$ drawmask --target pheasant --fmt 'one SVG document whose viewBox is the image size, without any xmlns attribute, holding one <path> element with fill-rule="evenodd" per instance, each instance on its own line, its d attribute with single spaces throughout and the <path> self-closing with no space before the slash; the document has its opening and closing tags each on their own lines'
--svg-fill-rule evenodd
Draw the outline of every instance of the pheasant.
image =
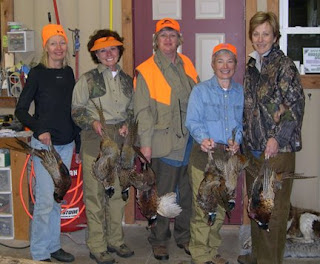
<svg viewBox="0 0 320 264">
<path fill-rule="evenodd" d="M 57 203 L 60 203 L 63 199 L 64 195 L 66 194 L 70 187 L 72 182 L 68 169 L 61 159 L 60 155 L 55 149 L 53 145 L 50 145 L 48 150 L 44 149 L 35 149 L 33 148 L 23 141 L 17 138 L 16 137 L 16 141 L 21 148 L 16 147 L 12 146 L 8 146 L 12 149 L 32 155 L 35 155 L 41 159 L 41 162 L 51 176 L 54 183 L 54 198 Z"/>
<path fill-rule="evenodd" d="M 215 221 L 217 207 L 219 205 L 225 209 L 228 218 L 230 218 L 230 213 L 235 205 L 235 192 L 238 176 L 240 172 L 246 165 L 245 160 L 241 155 L 232 153 L 221 148 L 214 148 L 214 150 L 208 152 L 208 162 L 205 169 L 204 178 L 200 184 L 198 191 L 197 200 L 199 206 L 208 217 L 208 225 L 213 225 Z"/>
<path fill-rule="evenodd" d="M 99 99 L 100 105 L 99 107 L 93 100 L 91 100 L 98 112 L 100 120 L 102 127 L 102 137 L 100 145 L 100 150 L 98 155 L 92 166 L 93 175 L 97 180 L 103 184 L 107 196 L 112 197 L 114 193 L 114 186 L 115 178 L 118 174 L 116 167 L 118 163 L 120 154 L 120 150 L 117 143 L 113 140 L 110 137 L 107 133 L 107 129 L 105 120 L 102 109 L 101 101 Z"/>
<path fill-rule="evenodd" d="M 129 188 L 137 175 L 136 168 L 134 164 L 135 159 L 136 155 L 136 152 L 133 147 L 136 140 L 137 130 L 137 123 L 131 120 L 128 126 L 128 133 L 125 137 L 124 142 L 121 147 L 118 164 L 118 174 L 120 183 L 122 190 L 122 197 L 125 202 L 128 198 L 128 194 Z"/>
<path fill-rule="evenodd" d="M 282 182 L 287 179 L 302 179 L 315 178 L 312 176 L 303 176 L 302 174 L 298 174 L 294 173 L 292 166 L 291 166 L 283 160 L 282 161 L 282 156 L 278 156 L 267 159 L 264 158 L 264 154 L 262 154 L 259 159 L 254 159 L 249 154 L 249 159 L 253 162 L 253 166 L 248 167 L 248 173 L 254 177 L 256 177 L 253 183 L 251 194 L 248 205 L 248 216 L 257 223 L 259 227 L 269 232 L 269 222 L 272 215 L 272 211 L 274 207 L 274 200 L 276 192 L 281 189 Z"/>
<path fill-rule="evenodd" d="M 148 222 L 148 229 L 156 225 L 157 215 L 158 214 L 164 217 L 170 218 L 174 218 L 179 215 L 182 210 L 180 206 L 176 202 L 176 194 L 173 192 L 168 193 L 158 198 L 158 194 L 156 186 L 156 176 L 150 165 L 150 164 L 144 156 L 136 146 L 135 149 L 138 154 L 145 162 L 142 167 L 142 171 L 136 174 L 131 180 L 132 185 L 137 189 L 136 199 L 137 203 L 142 215 L 147 218 Z"/>
</svg>

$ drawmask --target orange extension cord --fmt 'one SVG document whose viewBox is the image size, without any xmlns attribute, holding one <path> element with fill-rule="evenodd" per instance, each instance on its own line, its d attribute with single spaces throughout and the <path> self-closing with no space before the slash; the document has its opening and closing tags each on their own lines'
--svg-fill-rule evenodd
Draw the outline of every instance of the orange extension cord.
<svg viewBox="0 0 320 264">
<path fill-rule="evenodd" d="M 78 189 L 82 186 L 83 182 L 83 180 L 80 181 L 80 177 L 82 168 L 81 162 L 79 165 L 79 170 L 78 172 L 76 186 L 68 191 L 67 193 L 75 192 L 69 204 L 60 206 L 64 208 L 61 213 L 65 212 L 68 209 L 76 204 L 82 199 L 83 195 L 83 191 L 82 190 L 77 200 L 75 200 L 78 193 Z M 23 180 L 25 173 L 30 157 L 30 155 L 27 155 L 27 157 L 21 173 L 19 187 L 20 199 L 24 209 L 28 216 L 32 219 L 32 216 L 26 206 L 23 196 L 22 185 L 23 187 Z M 35 201 L 32 190 L 32 178 L 35 177 L 33 162 L 31 164 L 31 173 L 29 181 L 29 190 L 32 202 L 35 203 Z M 85 205 L 84 204 L 78 213 L 78 214 L 68 221 L 61 224 L 61 227 L 68 225 L 77 219 L 77 215 L 78 216 L 84 211 L 85 207 Z"/>
</svg>

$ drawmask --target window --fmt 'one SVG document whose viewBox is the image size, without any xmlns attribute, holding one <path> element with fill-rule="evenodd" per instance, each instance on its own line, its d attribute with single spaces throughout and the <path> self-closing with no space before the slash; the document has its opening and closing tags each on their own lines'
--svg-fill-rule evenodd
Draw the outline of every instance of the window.
<svg viewBox="0 0 320 264">
<path fill-rule="evenodd" d="M 280 47 L 289 57 L 295 61 L 300 61 L 301 65 L 303 62 L 303 56 L 302 52 L 304 47 L 320 47 L 320 0 L 280 0 L 280 29 L 282 37 L 280 39 Z"/>
</svg>

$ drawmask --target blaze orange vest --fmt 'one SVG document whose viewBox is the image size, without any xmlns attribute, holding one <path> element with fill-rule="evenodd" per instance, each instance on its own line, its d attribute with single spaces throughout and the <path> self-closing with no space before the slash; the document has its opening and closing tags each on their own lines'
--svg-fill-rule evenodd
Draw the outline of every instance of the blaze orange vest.
<svg viewBox="0 0 320 264">
<path fill-rule="evenodd" d="M 141 73 L 147 85 L 151 98 L 158 102 L 168 105 L 170 105 L 171 97 L 171 88 L 170 86 L 164 77 L 161 71 L 154 61 L 154 55 L 153 55 L 143 63 L 139 65 L 139 66 L 135 69 Z M 187 75 L 196 83 L 198 82 L 198 75 L 195 68 L 192 63 L 190 59 L 186 56 L 180 53 L 179 55 L 183 62 L 184 69 Z M 134 89 L 136 89 L 136 78 L 134 78 Z"/>
</svg>

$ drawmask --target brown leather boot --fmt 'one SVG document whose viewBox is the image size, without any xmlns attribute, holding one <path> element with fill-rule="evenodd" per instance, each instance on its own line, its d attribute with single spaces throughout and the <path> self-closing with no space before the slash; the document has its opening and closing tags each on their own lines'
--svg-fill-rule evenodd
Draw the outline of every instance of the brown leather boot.
<svg viewBox="0 0 320 264">
<path fill-rule="evenodd" d="M 211 263 L 216 264 L 228 264 L 229 262 L 225 259 L 220 256 L 222 255 L 217 254 L 219 255 L 217 255 L 213 258 Z"/>
<path fill-rule="evenodd" d="M 152 246 L 154 257 L 159 260 L 165 260 L 169 259 L 169 255 L 167 249 L 168 248 L 164 245 L 154 245 Z"/>
</svg>

